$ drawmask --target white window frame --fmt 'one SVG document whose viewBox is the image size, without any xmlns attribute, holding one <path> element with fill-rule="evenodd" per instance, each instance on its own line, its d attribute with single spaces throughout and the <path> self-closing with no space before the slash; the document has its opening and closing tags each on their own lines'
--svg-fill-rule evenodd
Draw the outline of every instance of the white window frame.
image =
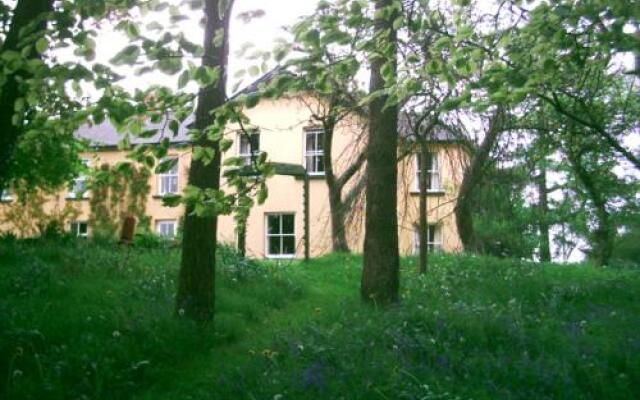
<svg viewBox="0 0 640 400">
<path fill-rule="evenodd" d="M 69 224 L 69 229 L 70 233 L 76 237 L 81 237 L 85 238 L 88 237 L 89 233 L 89 225 L 87 221 L 71 221 Z M 81 225 L 85 225 L 86 227 L 85 232 L 81 234 L 80 229 Z"/>
<path fill-rule="evenodd" d="M 439 153 L 435 151 L 430 151 L 431 158 L 432 162 L 427 171 L 428 175 L 427 188 L 427 193 L 440 193 L 444 192 L 442 185 L 442 179 L 440 157 Z M 420 163 L 420 157 L 421 153 L 415 153 L 414 159 L 415 169 L 415 174 L 414 178 L 415 182 L 414 187 L 414 192 L 419 193 L 420 189 L 420 176 L 421 172 Z"/>
<path fill-rule="evenodd" d="M 67 196 L 68 199 L 89 199 L 89 192 L 87 186 L 88 176 L 83 173 L 79 175 L 71 181 L 71 186 Z M 87 158 L 82 158 L 81 161 L 87 169 L 91 167 L 91 160 Z M 76 190 L 76 187 L 80 185 L 80 182 L 82 182 L 82 186 L 84 186 L 85 190 L 81 192 Z M 83 194 L 80 197 L 79 194 Z"/>
<path fill-rule="evenodd" d="M 267 258 L 276 259 L 288 259 L 295 258 L 296 254 L 296 241 L 295 212 L 270 212 L 265 214 L 264 218 L 265 224 L 264 228 L 265 234 L 265 254 Z M 293 237 L 294 241 L 294 252 L 290 254 L 270 254 L 270 244 L 269 239 L 272 237 Z M 293 233 L 282 233 L 282 216 L 289 215 L 293 217 Z M 280 232 L 275 234 L 269 234 L 269 218 L 274 216 L 280 216 Z M 280 250 L 282 253 L 284 245 L 282 239 L 280 242 Z"/>
<path fill-rule="evenodd" d="M 157 192 L 158 196 L 163 196 L 177 194 L 179 193 L 180 182 L 179 171 L 180 162 L 179 157 L 175 156 L 170 156 L 162 159 L 161 163 L 168 160 L 177 160 L 175 166 L 175 172 L 168 171 L 161 173 L 157 173 Z M 176 185 L 176 190 L 174 191 L 163 190 L 163 179 L 170 179 L 175 178 Z"/>
<path fill-rule="evenodd" d="M 314 128 L 306 128 L 304 131 L 303 143 L 304 153 L 304 165 L 308 175 L 315 176 L 325 176 L 324 165 L 324 159 L 325 155 L 323 146 L 322 150 L 318 150 L 318 144 L 322 142 L 322 137 L 325 133 L 323 128 L 316 127 Z M 307 148 L 308 140 L 308 135 L 314 135 L 314 139 L 315 149 L 310 150 Z M 312 157 L 314 166 L 313 170 L 308 169 L 308 159 Z M 318 163 L 318 157 L 321 157 L 322 163 Z M 321 167 L 322 171 L 318 171 Z"/>
<path fill-rule="evenodd" d="M 443 248 L 442 245 L 442 224 L 428 224 L 427 239 L 427 247 L 428 253 L 441 252 Z M 419 255 L 420 246 L 420 229 L 418 225 L 414 230 L 413 245 L 413 251 L 414 255 Z M 432 237 L 431 232 L 433 231 L 433 240 L 431 240 Z"/>
<path fill-rule="evenodd" d="M 157 220 L 156 223 L 156 233 L 160 236 L 164 238 L 171 239 L 175 238 L 177 235 L 177 231 L 178 227 L 177 220 L 173 219 L 166 219 L 164 220 Z M 162 227 L 167 225 L 171 225 L 172 227 L 173 234 L 171 235 L 164 234 L 162 230 Z"/>
<path fill-rule="evenodd" d="M 247 134 L 241 131 L 238 135 L 238 156 L 244 160 L 243 165 L 248 166 L 252 165 L 252 160 L 258 157 L 261 153 L 260 145 L 261 143 L 260 131 L 256 129 L 251 131 Z M 252 143 L 249 136 L 257 136 L 257 149 L 252 149 Z M 243 151 L 243 140 L 247 140 L 247 144 L 249 148 L 249 152 Z"/>
<path fill-rule="evenodd" d="M 3 189 L 0 193 L 0 202 L 11 202 L 14 200 L 13 193 L 11 190 L 12 189 L 5 188 L 7 189 Z"/>
</svg>

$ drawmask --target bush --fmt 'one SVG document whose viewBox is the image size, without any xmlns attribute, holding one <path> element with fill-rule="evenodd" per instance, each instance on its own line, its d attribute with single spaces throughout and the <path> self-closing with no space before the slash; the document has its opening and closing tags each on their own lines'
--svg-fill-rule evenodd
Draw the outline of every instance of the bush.
<svg viewBox="0 0 640 400">
<path fill-rule="evenodd" d="M 234 247 L 227 244 L 219 243 L 217 249 L 218 258 L 220 266 L 220 270 L 229 274 L 234 278 L 238 280 L 244 280 L 253 275 L 258 274 L 260 266 L 257 261 L 246 257 L 240 254 Z"/>
<path fill-rule="evenodd" d="M 154 233 L 150 232 L 143 232 L 134 234 L 133 245 L 135 247 L 147 249 L 159 249 L 172 247 L 175 245 L 175 241 L 171 239 L 164 238 Z"/>
</svg>

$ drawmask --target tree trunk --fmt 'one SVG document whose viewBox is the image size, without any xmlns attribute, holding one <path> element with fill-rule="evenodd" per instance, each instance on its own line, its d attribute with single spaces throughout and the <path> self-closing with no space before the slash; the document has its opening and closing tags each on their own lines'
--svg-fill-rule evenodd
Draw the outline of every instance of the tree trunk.
<svg viewBox="0 0 640 400">
<path fill-rule="evenodd" d="M 473 156 L 469 166 L 464 172 L 463 179 L 459 191 L 455 208 L 456 223 L 459 235 L 465 251 L 477 251 L 477 242 L 474 228 L 472 206 L 473 201 L 472 198 L 473 192 L 483 177 L 489 157 L 499 138 L 503 123 L 504 115 L 504 111 L 499 107 L 492 117 L 490 122 L 490 126 L 481 144 Z"/>
<path fill-rule="evenodd" d="M 334 184 L 329 184 L 328 182 L 330 212 L 331 216 L 332 248 L 333 252 L 349 253 L 350 251 L 346 238 L 345 227 L 345 208 L 342 199 L 342 189 L 333 183 Z"/>
<path fill-rule="evenodd" d="M 417 167 L 420 168 L 419 191 L 420 191 L 419 200 L 419 273 L 424 275 L 427 271 L 428 265 L 428 222 L 427 199 L 427 174 L 428 164 L 427 166 L 428 148 L 425 138 L 420 138 L 420 165 Z"/>
<path fill-rule="evenodd" d="M 10 177 L 14 151 L 22 131 L 21 127 L 14 125 L 13 121 L 15 101 L 22 96 L 18 81 L 19 78 L 27 78 L 23 70 L 12 74 L 4 75 L 5 82 L 0 88 L 0 136 L 0 192 L 4 189 Z M 10 27 L 4 42 L 1 47 L 0 52 L 13 51 L 21 51 L 19 45 L 22 30 L 37 19 L 41 14 L 52 11 L 54 0 L 19 0 L 14 9 Z M 34 31 L 46 29 L 46 19 L 34 27 Z M 28 56 L 32 58 L 40 58 L 40 54 L 32 48 Z"/>
<path fill-rule="evenodd" d="M 383 94 L 370 102 L 369 139 L 367 150 L 366 202 L 365 232 L 361 296 L 363 301 L 382 305 L 399 301 L 399 265 L 397 211 L 397 152 L 398 130 L 398 105 L 385 106 L 388 96 Z M 375 30 L 374 34 L 380 42 L 378 48 L 372 51 L 370 63 L 371 67 L 370 94 L 386 87 L 382 73 L 383 65 L 390 66 L 394 77 L 397 69 L 397 32 L 392 26 L 397 13 L 393 12 L 385 16 L 380 11 L 393 4 L 393 0 L 376 0 L 375 5 L 376 13 Z M 391 53 L 384 56 L 374 52 L 384 48 Z"/>
<path fill-rule="evenodd" d="M 539 215 L 539 228 L 540 240 L 539 244 L 540 248 L 540 262 L 551 262 L 551 257 L 549 235 L 548 208 L 548 199 L 546 175 L 546 169 L 542 168 L 537 178 L 537 182 L 539 199 L 538 207 Z"/>
<path fill-rule="evenodd" d="M 607 200 L 597 186 L 597 184 L 592 177 L 593 176 L 584 166 L 580 155 L 571 150 L 571 145 L 567 147 L 568 157 L 577 178 L 583 186 L 592 202 L 594 206 L 597 222 L 597 226 L 592 235 L 593 239 L 591 257 L 598 266 L 607 266 L 613 252 L 615 229 L 611 221 L 610 214 L 606 207 Z"/>
<path fill-rule="evenodd" d="M 194 215 L 194 205 L 187 205 L 184 221 L 181 264 L 176 305 L 177 312 L 197 321 L 202 322 L 212 319 L 214 311 L 215 289 L 215 273 L 217 229 L 217 216 L 205 217 Z M 219 0 L 205 0 L 205 24 L 203 65 L 211 68 L 219 67 L 221 73 L 217 82 L 201 90 L 198 96 L 195 125 L 196 129 L 202 130 L 213 124 L 215 116 L 212 112 L 226 102 L 225 88 L 226 84 L 229 35 L 229 23 L 233 0 L 229 1 L 223 16 L 219 14 Z M 219 189 L 220 185 L 221 154 L 218 141 L 211 141 L 204 135 L 195 145 L 212 149 L 216 156 L 208 165 L 200 160 L 192 160 L 189 172 L 189 185 L 202 189 Z M 218 29 L 223 29 L 224 35 L 223 45 L 214 48 L 214 38 Z"/>
<path fill-rule="evenodd" d="M 333 167 L 332 147 L 335 124 L 331 122 L 325 123 L 323 139 L 325 178 L 329 194 L 329 201 L 331 221 L 332 247 L 332 251 L 346 253 L 350 251 L 347 243 L 345 229 L 345 208 L 342 199 L 342 193 L 343 185 L 336 179 Z"/>
</svg>

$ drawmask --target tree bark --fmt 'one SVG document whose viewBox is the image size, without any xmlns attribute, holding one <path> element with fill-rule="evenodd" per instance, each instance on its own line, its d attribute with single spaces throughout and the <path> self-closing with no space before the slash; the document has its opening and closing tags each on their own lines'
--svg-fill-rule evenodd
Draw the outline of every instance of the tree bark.
<svg viewBox="0 0 640 400">
<path fill-rule="evenodd" d="M 428 148 L 425 138 L 419 139 L 420 145 L 420 165 L 417 167 L 420 168 L 419 191 L 420 191 L 419 200 L 419 273 L 424 275 L 427 271 L 428 265 L 428 222 L 427 199 L 427 171 L 428 167 L 427 162 L 428 152 Z"/>
<path fill-rule="evenodd" d="M 213 319 L 215 295 L 215 274 L 217 229 L 218 221 L 217 216 L 198 216 L 194 214 L 194 205 L 187 205 L 184 221 L 181 264 L 176 302 L 177 312 L 193 320 L 204 322 Z M 215 116 L 213 111 L 224 104 L 226 100 L 226 86 L 230 16 L 234 1 L 230 0 L 222 16 L 219 11 L 219 0 L 205 0 L 205 14 L 204 53 L 202 65 L 213 68 L 219 66 L 221 74 L 217 82 L 201 90 L 198 96 L 195 125 L 196 129 L 202 130 L 213 124 Z M 201 160 L 192 160 L 189 172 L 189 185 L 202 189 L 219 189 L 220 185 L 221 154 L 218 141 L 211 141 L 204 135 L 195 145 L 212 149 L 216 157 L 207 165 Z M 214 47 L 214 38 L 218 29 L 224 29 L 224 43 L 219 47 Z"/>
<path fill-rule="evenodd" d="M 325 181 L 327 185 L 329 194 L 329 201 L 331 221 L 332 247 L 333 252 L 338 252 L 347 253 L 350 251 L 347 243 L 345 229 L 345 208 L 342 199 L 342 192 L 344 185 L 336 179 L 333 166 L 332 148 L 335 123 L 329 121 L 324 124 L 323 146 L 324 154 Z"/>
<path fill-rule="evenodd" d="M 474 228 L 472 207 L 473 203 L 472 196 L 473 192 L 483 177 L 490 154 L 498 140 L 502 129 L 504 117 L 504 111 L 499 107 L 491 119 L 490 126 L 479 148 L 476 150 L 468 167 L 464 173 L 455 208 L 456 221 L 457 229 L 465 251 L 477 251 L 477 241 Z"/>
<path fill-rule="evenodd" d="M 11 166 L 15 149 L 22 131 L 21 127 L 14 125 L 13 120 L 15 101 L 23 95 L 18 81 L 27 77 L 25 71 L 18 71 L 14 73 L 5 75 L 6 82 L 0 88 L 0 133 L 0 192 L 4 189 L 11 175 Z M 13 11 L 13 16 L 8 33 L 1 47 L 0 52 L 13 51 L 20 52 L 21 31 L 44 13 L 52 11 L 54 0 L 19 0 Z M 44 20 L 34 27 L 36 31 L 46 29 L 46 22 Z M 40 54 L 34 50 L 29 53 L 29 58 L 40 58 Z"/>
<path fill-rule="evenodd" d="M 540 248 L 540 262 L 551 262 L 551 257 L 549 235 L 548 208 L 548 198 L 546 174 L 546 169 L 542 168 L 539 175 L 537 177 L 537 181 L 539 200 L 538 206 L 539 216 L 539 230 L 540 240 L 539 244 Z"/>
<path fill-rule="evenodd" d="M 398 111 L 397 105 L 384 106 L 389 96 L 383 94 L 370 102 L 369 139 L 367 151 L 366 203 L 364 253 L 361 286 L 361 297 L 363 301 L 382 305 L 399 301 L 399 262 L 397 212 L 397 169 Z M 397 69 L 397 33 L 393 26 L 393 22 L 397 13 L 393 12 L 386 16 L 379 12 L 394 3 L 390 0 L 377 0 L 375 3 L 376 15 L 374 34 L 380 41 L 378 48 L 391 47 L 387 51 L 394 52 L 389 60 L 372 50 L 371 61 L 370 94 L 386 87 L 382 73 L 383 65 L 390 66 L 394 77 Z"/>
</svg>

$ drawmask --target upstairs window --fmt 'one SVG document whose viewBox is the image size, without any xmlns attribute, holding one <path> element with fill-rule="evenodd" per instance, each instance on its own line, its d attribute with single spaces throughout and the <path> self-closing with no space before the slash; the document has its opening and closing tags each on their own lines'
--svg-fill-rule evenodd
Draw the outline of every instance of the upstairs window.
<svg viewBox="0 0 640 400">
<path fill-rule="evenodd" d="M 438 192 L 442 191 L 441 180 L 440 162 L 438 153 L 434 152 L 429 152 L 427 156 L 427 160 L 426 164 L 427 168 L 427 191 L 432 192 Z M 415 169 L 416 173 L 415 180 L 415 191 L 419 192 L 420 188 L 421 168 L 420 169 L 422 156 L 421 153 L 417 153 L 415 159 L 416 165 Z"/>
<path fill-rule="evenodd" d="M 171 160 L 175 161 L 170 169 L 162 173 L 158 173 L 158 195 L 163 196 L 178 193 L 178 159 L 174 157 L 172 158 L 166 158 L 161 161 L 164 162 Z"/>
<path fill-rule="evenodd" d="M 324 175 L 324 151 L 323 144 L 324 130 L 320 128 L 313 128 L 305 131 L 305 161 L 307 173 L 311 175 Z"/>
<path fill-rule="evenodd" d="M 156 231 L 159 236 L 166 238 L 174 238 L 177 233 L 177 224 L 176 220 L 160 220 L 156 222 Z"/>
<path fill-rule="evenodd" d="M 88 223 L 86 222 L 74 221 L 70 223 L 70 231 L 71 235 L 78 237 L 87 237 L 88 235 Z"/>
<path fill-rule="evenodd" d="M 433 224 L 428 225 L 427 238 L 427 248 L 429 253 L 437 252 L 442 250 L 442 238 L 441 225 Z M 416 228 L 414 232 L 414 254 L 419 254 L 420 244 L 419 228 Z"/>
<path fill-rule="evenodd" d="M 248 166 L 252 165 L 260 154 L 260 135 L 258 131 L 252 131 L 247 134 L 243 133 L 240 133 L 239 138 L 239 157 L 243 159 L 243 165 Z"/>
<path fill-rule="evenodd" d="M 277 258 L 286 258 L 295 256 L 295 243 L 294 214 L 268 214 L 266 217 L 267 228 L 266 235 L 267 256 Z"/>
<path fill-rule="evenodd" d="M 81 161 L 83 165 L 83 170 L 72 182 L 70 186 L 69 192 L 67 197 L 73 199 L 88 198 L 88 178 L 86 174 L 86 170 L 90 167 L 90 159 L 82 159 Z"/>
</svg>

